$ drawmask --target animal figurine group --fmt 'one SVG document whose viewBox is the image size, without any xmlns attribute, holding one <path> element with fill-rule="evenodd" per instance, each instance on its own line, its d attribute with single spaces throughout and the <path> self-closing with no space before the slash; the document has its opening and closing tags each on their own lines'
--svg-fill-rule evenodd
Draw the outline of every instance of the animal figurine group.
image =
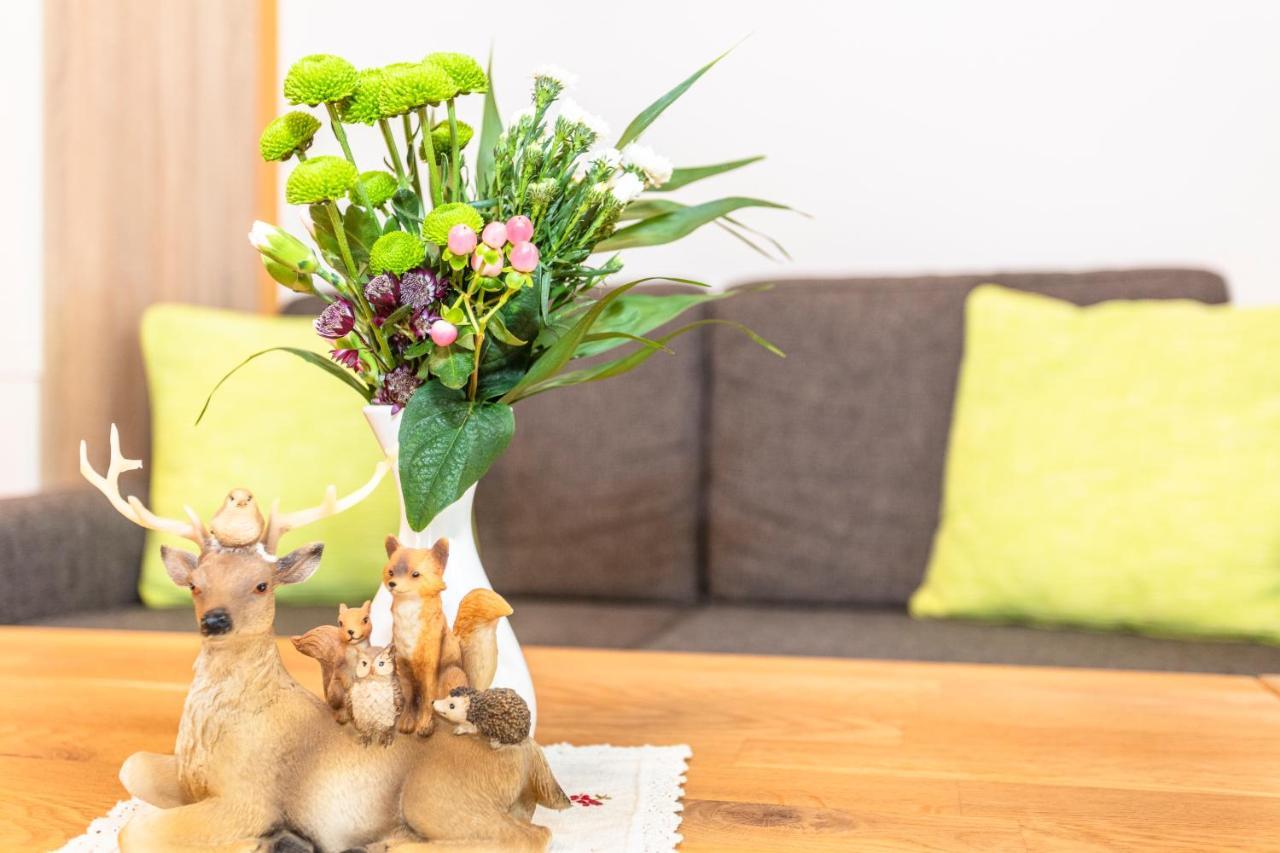
<svg viewBox="0 0 1280 853">
<path fill-rule="evenodd" d="M 81 472 L 123 516 L 137 525 L 186 537 L 196 544 L 199 553 L 165 546 L 160 553 L 171 580 L 190 591 L 201 643 L 172 754 L 135 752 L 122 765 L 119 778 L 130 794 L 156 807 L 131 818 L 118 838 L 122 851 L 230 851 L 307 848 L 331 852 L 377 846 L 396 851 L 450 849 L 542 851 L 550 844 L 550 830 L 531 823 L 535 806 L 564 809 L 570 804 L 534 739 L 493 723 L 516 707 L 480 699 L 475 735 L 455 737 L 430 725 L 432 700 L 462 688 L 469 706 L 492 685 L 495 621 L 511 612 L 505 601 L 487 590 L 469 595 L 451 629 L 440 614 L 438 594 L 443 585 L 447 542 L 428 549 L 404 549 L 388 541 L 389 563 L 384 573 L 398 588 L 394 643 L 381 649 L 368 646 L 367 606 L 340 609 L 338 623 L 295 639 L 295 646 L 321 662 L 325 699 L 297 683 L 285 667 L 274 638 L 275 592 L 282 585 L 304 582 L 319 568 L 324 546 L 316 542 L 281 555 L 275 552 L 282 533 L 347 509 L 372 492 L 388 468 L 381 462 L 364 487 L 340 499 L 330 486 L 320 506 L 285 514 L 275 504 L 263 518 L 247 490 L 232 491 L 209 526 L 188 508 L 186 520 L 158 517 L 136 498 L 121 495 L 118 478 L 141 464 L 122 456 L 115 427 L 111 427 L 111 460 L 104 476 L 93 469 L 81 442 Z"/>
</svg>

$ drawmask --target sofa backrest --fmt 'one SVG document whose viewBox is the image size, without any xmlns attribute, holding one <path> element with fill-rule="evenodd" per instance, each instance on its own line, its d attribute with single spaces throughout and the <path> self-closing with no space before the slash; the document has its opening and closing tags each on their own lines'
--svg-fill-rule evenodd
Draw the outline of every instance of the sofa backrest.
<svg viewBox="0 0 1280 853">
<path fill-rule="evenodd" d="M 962 352 L 964 299 L 975 285 L 988 281 L 1085 304 L 1112 299 L 1187 298 L 1213 303 L 1227 301 L 1225 282 L 1213 273 L 1189 270 L 1133 270 L 1120 272 L 1004 274 L 972 276 L 785 281 L 765 293 L 712 303 L 711 316 L 747 323 L 787 352 L 785 361 L 769 357 L 741 336 L 720 328 L 710 333 L 709 358 L 706 518 L 706 581 L 712 598 L 738 601 L 903 604 L 922 579 L 936 527 L 953 397 Z"/>
</svg>

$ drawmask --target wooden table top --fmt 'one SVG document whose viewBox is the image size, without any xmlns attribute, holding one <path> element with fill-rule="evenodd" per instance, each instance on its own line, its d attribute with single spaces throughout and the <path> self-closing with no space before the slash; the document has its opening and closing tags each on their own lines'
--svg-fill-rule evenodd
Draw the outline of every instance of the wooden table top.
<svg viewBox="0 0 1280 853">
<path fill-rule="evenodd" d="M 539 692 L 541 742 L 692 745 L 681 850 L 1152 850 L 1280 849 L 1280 681 L 1246 677 L 869 661 L 532 648 L 527 653 Z M 199 639 L 193 635 L 0 627 L 0 850 L 49 849 L 73 836 L 125 795 L 115 776 L 122 760 L 134 750 L 170 751 Z M 305 684 L 318 687 L 318 667 L 283 644 L 287 665 Z"/>
</svg>

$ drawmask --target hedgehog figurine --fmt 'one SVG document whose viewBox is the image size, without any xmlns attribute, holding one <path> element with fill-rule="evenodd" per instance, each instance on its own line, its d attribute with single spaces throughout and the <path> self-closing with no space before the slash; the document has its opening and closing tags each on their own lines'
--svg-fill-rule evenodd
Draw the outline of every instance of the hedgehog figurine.
<svg viewBox="0 0 1280 853">
<path fill-rule="evenodd" d="M 446 697 L 433 702 L 433 709 L 445 719 L 456 724 L 453 734 L 478 734 L 489 739 L 492 748 L 521 743 L 530 736 L 531 716 L 527 704 L 514 690 L 507 688 L 495 688 L 479 691 L 469 687 L 456 687 Z"/>
</svg>

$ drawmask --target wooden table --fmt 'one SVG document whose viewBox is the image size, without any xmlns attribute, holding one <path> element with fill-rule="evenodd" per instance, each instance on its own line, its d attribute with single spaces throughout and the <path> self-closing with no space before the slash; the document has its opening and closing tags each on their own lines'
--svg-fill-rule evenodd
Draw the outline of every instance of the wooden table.
<svg viewBox="0 0 1280 853">
<path fill-rule="evenodd" d="M 539 691 L 542 742 L 638 744 L 688 742 L 694 753 L 688 776 L 683 850 L 1023 850 L 1280 849 L 1280 682 L 1245 677 L 536 648 L 527 653 Z M 135 750 L 170 751 L 198 640 L 194 635 L 0 627 L 0 850 L 47 849 L 76 834 L 125 795 L 115 776 L 122 759 Z M 308 685 L 318 684 L 317 667 L 283 644 L 289 668 Z"/>
</svg>

